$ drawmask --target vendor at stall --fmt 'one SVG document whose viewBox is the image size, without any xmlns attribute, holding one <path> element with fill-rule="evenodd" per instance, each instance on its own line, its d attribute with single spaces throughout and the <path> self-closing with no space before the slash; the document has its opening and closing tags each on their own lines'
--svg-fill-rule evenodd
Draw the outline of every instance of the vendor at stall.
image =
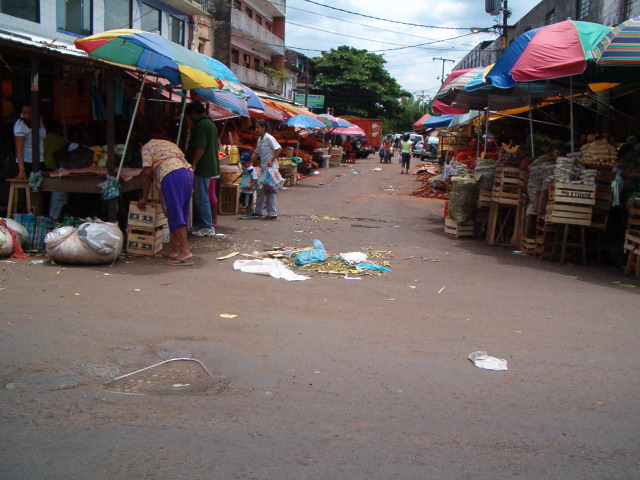
<svg viewBox="0 0 640 480">
<path fill-rule="evenodd" d="M 31 112 L 32 110 L 30 105 L 22 105 L 20 118 L 15 122 L 14 127 L 16 161 L 19 170 L 17 178 L 28 178 L 33 169 L 32 148 L 32 129 Z M 44 159 L 44 140 L 46 135 L 46 131 L 41 118 L 39 124 L 39 156 L 40 170 L 44 170 L 45 166 Z"/>
<path fill-rule="evenodd" d="M 192 256 L 187 240 L 187 226 L 189 221 L 190 205 L 194 182 L 194 175 L 191 165 L 187 162 L 183 153 L 175 143 L 164 140 L 151 139 L 150 135 L 143 133 L 138 136 L 137 143 L 141 149 L 143 170 L 142 169 L 143 189 L 142 196 L 137 205 L 141 210 L 145 210 L 147 198 L 152 181 L 161 190 L 162 196 L 163 208 L 167 217 L 170 231 L 170 241 L 169 248 L 160 252 L 157 256 L 169 259 L 168 264 L 176 266 L 193 265 Z"/>
<path fill-rule="evenodd" d="M 618 160 L 613 168 L 614 173 L 620 173 L 622 180 L 622 184 L 620 192 L 621 203 L 624 207 L 628 198 L 633 195 L 640 192 L 640 168 L 639 170 L 635 148 L 632 144 L 625 143 L 621 145 L 618 151 Z"/>
</svg>

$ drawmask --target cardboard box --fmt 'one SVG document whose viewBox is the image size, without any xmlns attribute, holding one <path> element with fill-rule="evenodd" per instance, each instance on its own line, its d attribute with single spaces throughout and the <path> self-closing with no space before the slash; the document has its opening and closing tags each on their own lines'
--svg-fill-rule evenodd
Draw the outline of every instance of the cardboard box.
<svg viewBox="0 0 640 480">
<path fill-rule="evenodd" d="M 128 221 L 128 228 L 132 227 L 150 230 L 155 230 L 155 229 L 163 226 L 167 221 L 162 209 L 162 205 L 158 202 L 147 203 L 145 211 L 138 208 L 137 202 L 132 201 L 129 206 Z"/>
<path fill-rule="evenodd" d="M 126 250 L 128 254 L 149 255 L 154 255 L 162 249 L 163 241 L 163 229 L 161 228 L 154 230 L 147 230 L 129 229 L 127 236 L 127 246 Z"/>
</svg>

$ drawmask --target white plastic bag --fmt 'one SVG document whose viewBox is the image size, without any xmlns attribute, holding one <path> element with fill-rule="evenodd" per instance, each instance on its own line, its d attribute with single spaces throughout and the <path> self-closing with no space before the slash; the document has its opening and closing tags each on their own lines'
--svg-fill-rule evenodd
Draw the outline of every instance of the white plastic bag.
<svg viewBox="0 0 640 480">
<path fill-rule="evenodd" d="M 86 265 L 111 263 L 118 258 L 122 250 L 123 237 L 122 233 L 116 225 L 108 223 L 85 223 L 80 226 L 78 230 L 72 227 L 61 227 L 54 230 L 46 236 L 45 243 L 47 252 L 56 263 L 65 264 L 82 264 Z M 82 227 L 82 236 L 78 233 Z"/>
</svg>

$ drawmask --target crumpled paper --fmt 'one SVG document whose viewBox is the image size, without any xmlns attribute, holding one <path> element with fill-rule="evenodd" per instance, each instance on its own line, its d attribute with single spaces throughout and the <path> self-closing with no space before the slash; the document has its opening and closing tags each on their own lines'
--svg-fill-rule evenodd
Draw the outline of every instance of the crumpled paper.
<svg viewBox="0 0 640 480">
<path fill-rule="evenodd" d="M 482 351 L 471 352 L 468 357 L 477 367 L 490 370 L 499 371 L 504 371 L 508 370 L 507 365 L 507 360 L 494 357 L 488 356 L 486 352 Z"/>
<path fill-rule="evenodd" d="M 270 276 L 279 279 L 284 279 L 288 281 L 300 281 L 309 279 L 310 277 L 299 275 L 290 270 L 285 264 L 276 259 L 268 258 L 260 259 L 238 260 L 234 261 L 233 266 L 234 270 L 238 270 L 245 273 L 250 273 Z"/>
</svg>

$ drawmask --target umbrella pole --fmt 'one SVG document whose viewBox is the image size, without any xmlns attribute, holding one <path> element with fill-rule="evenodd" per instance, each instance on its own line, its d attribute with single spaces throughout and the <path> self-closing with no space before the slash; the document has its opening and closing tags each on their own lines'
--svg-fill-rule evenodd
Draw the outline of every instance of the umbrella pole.
<svg viewBox="0 0 640 480">
<path fill-rule="evenodd" d="M 480 129 L 480 125 L 482 125 L 478 122 L 476 122 L 477 143 L 476 148 L 476 159 L 480 158 L 480 144 L 481 140 Z"/>
<path fill-rule="evenodd" d="M 176 143 L 178 146 L 179 144 L 182 132 L 183 125 L 186 107 L 186 94 L 187 92 L 183 90 L 183 94 L 184 94 L 182 99 L 181 110 L 180 119 Z"/>
<path fill-rule="evenodd" d="M 129 143 L 139 106 L 148 72 L 149 67 L 153 53 L 150 53 L 147 66 L 144 72 L 139 91 L 136 96 L 136 101 L 132 117 L 126 139 L 118 170 L 115 181 L 117 183 L 119 179 Z"/>
<path fill-rule="evenodd" d="M 529 122 L 530 130 L 531 152 L 531 158 L 532 162 L 535 157 L 534 134 L 532 114 L 531 89 L 530 90 L 531 85 L 532 84 L 528 83 L 529 110 Z"/>
<path fill-rule="evenodd" d="M 485 123 L 485 130 L 484 147 L 484 151 L 486 157 L 488 139 L 489 119 L 489 109 L 488 105 L 485 109 L 485 116 L 486 114 Z"/>
<path fill-rule="evenodd" d="M 569 78 L 570 82 L 570 135 L 571 149 L 571 153 L 574 153 L 574 118 L 573 95 L 573 83 L 571 75 Z"/>
</svg>

